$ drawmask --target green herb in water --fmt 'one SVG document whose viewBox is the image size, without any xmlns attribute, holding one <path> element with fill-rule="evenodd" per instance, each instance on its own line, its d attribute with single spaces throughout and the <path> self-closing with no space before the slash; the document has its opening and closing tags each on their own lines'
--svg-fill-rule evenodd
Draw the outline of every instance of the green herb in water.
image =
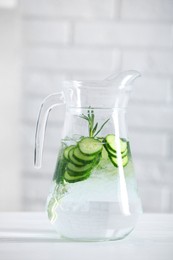
<svg viewBox="0 0 173 260">
<path fill-rule="evenodd" d="M 105 125 L 110 119 L 108 119 L 103 123 L 99 129 L 98 128 L 98 122 L 96 123 L 94 122 L 95 120 L 94 110 L 89 109 L 87 112 L 87 115 L 82 114 L 80 117 L 86 120 L 88 123 L 89 137 L 96 137 L 101 131 Z"/>
</svg>

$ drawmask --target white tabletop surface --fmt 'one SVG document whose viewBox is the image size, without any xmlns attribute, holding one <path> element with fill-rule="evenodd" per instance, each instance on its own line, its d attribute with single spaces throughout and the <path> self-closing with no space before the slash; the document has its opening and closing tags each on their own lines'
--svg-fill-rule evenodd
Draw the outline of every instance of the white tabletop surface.
<svg viewBox="0 0 173 260">
<path fill-rule="evenodd" d="M 124 259 L 133 260 L 164 260 L 173 259 L 173 215 L 169 214 L 146 214 L 142 215 L 134 231 L 126 239 L 112 242 L 70 242 L 60 239 L 54 231 L 48 221 L 45 213 L 0 213 L 0 260 L 50 260 L 97 260 L 126 260 Z"/>
</svg>

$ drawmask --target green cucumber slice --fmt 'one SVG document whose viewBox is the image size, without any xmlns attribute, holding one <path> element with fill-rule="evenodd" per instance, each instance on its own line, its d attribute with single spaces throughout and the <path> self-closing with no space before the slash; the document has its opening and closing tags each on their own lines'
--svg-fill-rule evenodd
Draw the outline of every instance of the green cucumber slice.
<svg viewBox="0 0 173 260">
<path fill-rule="evenodd" d="M 106 145 L 105 146 L 105 147 L 109 155 L 116 158 L 118 157 L 117 154 L 117 152 L 115 152 L 112 150 Z M 126 149 L 122 154 L 121 152 L 121 157 L 124 158 L 128 153 L 128 149 Z"/>
<path fill-rule="evenodd" d="M 105 139 L 106 145 L 108 148 L 109 149 L 113 151 L 115 154 L 118 148 L 119 146 L 122 154 L 123 153 L 124 153 L 127 148 L 127 142 L 121 139 L 118 139 L 118 142 L 117 139 L 115 136 L 116 135 L 110 134 L 108 135 L 107 135 Z"/>
<path fill-rule="evenodd" d="M 80 151 L 78 147 L 77 146 L 74 150 L 73 154 L 76 160 L 78 160 L 80 162 L 85 163 L 89 163 L 95 159 L 95 155 L 90 155 L 92 156 L 86 155 L 85 155 Z"/>
<path fill-rule="evenodd" d="M 77 166 L 72 163 L 69 162 L 67 165 L 67 171 L 71 174 L 69 175 L 75 176 L 79 176 L 89 172 L 93 167 L 93 163 L 84 165 L 85 166 Z"/>
<path fill-rule="evenodd" d="M 105 146 L 104 146 L 102 150 L 102 151 L 101 155 L 102 159 L 107 160 L 108 158 L 108 152 Z"/>
<path fill-rule="evenodd" d="M 81 162 L 74 157 L 74 149 L 76 148 L 72 148 L 69 152 L 69 156 L 68 154 L 69 160 L 70 162 L 77 166 L 83 166 L 84 164 L 85 163 Z"/>
<path fill-rule="evenodd" d="M 95 158 L 93 162 L 92 170 L 93 169 L 99 164 L 99 163 L 101 159 L 101 153 L 99 153 Z"/>
<path fill-rule="evenodd" d="M 76 146 L 72 145 L 69 145 L 71 146 L 66 147 L 64 151 L 63 155 L 66 160 L 69 160 L 69 154 L 70 150 L 74 148 Z"/>
<path fill-rule="evenodd" d="M 128 148 L 122 153 L 121 154 L 121 155 L 123 159 L 126 155 L 127 157 L 128 152 Z"/>
<path fill-rule="evenodd" d="M 83 138 L 78 144 L 78 146 L 81 152 L 86 155 L 94 155 L 102 151 L 103 146 L 101 142 L 100 141 L 95 139 L 91 137 L 85 137 L 87 138 Z"/>
<path fill-rule="evenodd" d="M 91 174 L 87 173 L 81 176 L 71 176 L 67 170 L 64 175 L 65 182 L 66 181 L 70 183 L 74 183 L 77 182 L 82 181 L 88 178 L 90 175 Z"/>
<path fill-rule="evenodd" d="M 128 163 L 128 156 L 126 156 L 123 158 L 121 158 L 123 159 L 119 161 L 118 158 L 113 157 L 109 155 L 109 157 L 111 161 L 115 167 L 119 167 L 119 164 L 120 166 L 122 162 L 122 166 L 125 167 Z"/>
</svg>

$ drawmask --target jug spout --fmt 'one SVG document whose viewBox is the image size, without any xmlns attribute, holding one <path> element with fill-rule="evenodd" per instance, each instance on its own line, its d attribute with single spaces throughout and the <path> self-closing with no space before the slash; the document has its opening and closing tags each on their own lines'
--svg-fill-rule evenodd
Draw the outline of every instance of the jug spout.
<svg viewBox="0 0 173 260">
<path fill-rule="evenodd" d="M 141 76 L 139 72 L 134 70 L 130 70 L 119 73 L 118 75 L 115 75 L 115 74 L 108 77 L 104 80 L 105 83 L 111 87 L 115 88 L 117 92 L 116 93 L 114 103 L 114 107 L 125 108 L 127 107 L 129 99 L 129 95 L 132 89 L 132 85 L 134 80 L 139 77 Z"/>
<path fill-rule="evenodd" d="M 105 79 L 106 82 L 111 84 L 114 85 L 118 86 L 119 89 L 128 89 L 129 91 L 129 86 L 131 86 L 134 80 L 139 77 L 141 76 L 139 72 L 134 70 L 127 70 L 129 71 L 124 71 L 117 75 L 113 74 L 114 75 L 111 75 Z"/>
</svg>

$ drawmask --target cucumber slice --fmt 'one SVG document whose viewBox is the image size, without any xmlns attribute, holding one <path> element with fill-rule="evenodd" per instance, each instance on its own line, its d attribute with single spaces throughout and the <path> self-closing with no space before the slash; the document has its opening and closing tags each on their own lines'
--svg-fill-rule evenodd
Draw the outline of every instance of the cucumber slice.
<svg viewBox="0 0 173 260">
<path fill-rule="evenodd" d="M 102 151 L 101 155 L 102 159 L 107 160 L 108 158 L 108 152 L 106 148 L 105 149 L 105 145 L 102 150 Z"/>
<path fill-rule="evenodd" d="M 72 148 L 69 152 L 68 157 L 69 157 L 69 161 L 75 165 L 78 166 L 83 166 L 84 164 L 85 163 L 81 162 L 74 157 L 74 149 L 76 148 Z"/>
<path fill-rule="evenodd" d="M 118 161 L 118 158 L 117 158 L 110 156 L 109 157 L 111 161 L 115 167 L 119 167 L 119 163 L 120 165 L 122 162 L 122 166 L 125 167 L 128 163 L 128 156 L 126 156 L 123 158 L 121 159 L 123 160 Z"/>
<path fill-rule="evenodd" d="M 118 148 L 119 145 L 120 147 L 121 153 L 124 153 L 127 148 L 127 142 L 121 139 L 118 139 L 119 144 L 118 142 L 117 144 L 117 140 L 115 136 L 116 135 L 111 134 L 107 135 L 105 139 L 106 145 L 108 148 L 109 149 L 113 151 L 115 154 Z"/>
<path fill-rule="evenodd" d="M 72 145 L 69 145 L 71 146 L 66 147 L 64 151 L 63 155 L 66 160 L 69 160 L 69 154 L 70 150 L 74 148 L 76 146 Z"/>
<path fill-rule="evenodd" d="M 121 154 L 121 155 L 123 159 L 126 155 L 127 157 L 128 152 L 128 148 L 122 153 Z"/>
<path fill-rule="evenodd" d="M 90 172 L 93 167 L 93 163 L 84 165 L 85 166 L 77 166 L 69 162 L 67 165 L 67 170 L 70 175 L 75 176 L 80 176 L 86 173 Z"/>
<path fill-rule="evenodd" d="M 83 138 L 78 144 L 78 146 L 81 152 L 86 155 L 94 155 L 102 151 L 103 146 L 101 142 L 100 141 L 95 139 L 91 137 L 85 137 L 87 138 Z"/>
<path fill-rule="evenodd" d="M 95 159 L 95 155 L 90 155 L 92 156 L 86 155 L 85 155 L 80 151 L 78 147 L 77 146 L 74 150 L 73 154 L 76 160 L 78 160 L 80 162 L 85 163 L 89 163 Z"/>
<path fill-rule="evenodd" d="M 98 165 L 101 159 L 101 153 L 99 153 L 96 157 L 94 161 L 93 160 L 93 165 L 92 169 Z"/>
<path fill-rule="evenodd" d="M 116 152 L 115 152 L 112 150 L 107 146 L 105 146 L 106 149 L 109 155 L 116 158 L 118 157 Z M 127 155 L 128 151 L 128 149 L 127 149 L 122 153 L 121 154 L 122 158 L 123 158 Z"/>
<path fill-rule="evenodd" d="M 77 182 L 82 181 L 88 178 L 90 175 L 91 174 L 87 173 L 81 176 L 71 176 L 67 170 L 64 175 L 65 182 L 66 181 L 70 183 L 74 183 Z"/>
</svg>

